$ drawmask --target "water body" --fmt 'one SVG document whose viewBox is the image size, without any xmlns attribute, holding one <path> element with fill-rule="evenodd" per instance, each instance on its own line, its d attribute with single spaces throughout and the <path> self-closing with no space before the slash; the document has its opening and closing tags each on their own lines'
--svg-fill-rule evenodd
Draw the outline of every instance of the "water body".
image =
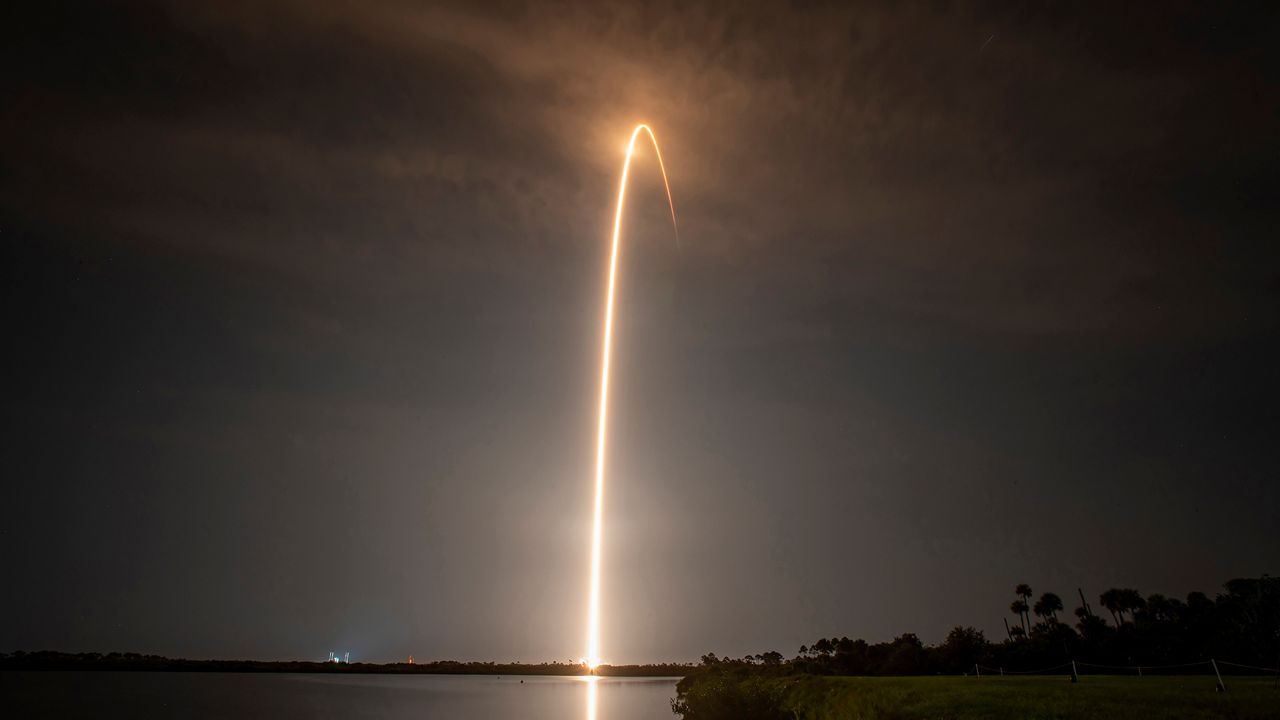
<svg viewBox="0 0 1280 720">
<path fill-rule="evenodd" d="M 120 672 L 0 672 L 0 715 L 18 718 L 330 718 L 398 718 L 462 720 L 673 720 L 669 701 L 674 695 L 677 678 L 606 678 L 505 676 L 268 674 Z"/>
</svg>

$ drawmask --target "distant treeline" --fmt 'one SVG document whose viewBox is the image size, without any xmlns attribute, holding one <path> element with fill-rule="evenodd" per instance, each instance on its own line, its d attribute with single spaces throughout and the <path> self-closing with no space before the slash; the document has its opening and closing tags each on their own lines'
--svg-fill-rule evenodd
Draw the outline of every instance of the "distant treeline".
<svg viewBox="0 0 1280 720">
<path fill-rule="evenodd" d="M 1183 669 L 1160 667 L 1213 660 L 1252 666 L 1255 673 L 1280 666 L 1280 578 L 1263 577 L 1230 580 L 1215 598 L 1193 591 L 1184 600 L 1122 588 L 1110 589 L 1097 598 L 1101 614 L 1084 597 L 1072 614 L 1075 623 L 1066 621 L 1062 597 L 1050 591 L 1036 597 L 1029 585 L 1017 584 L 1009 611 L 1017 616 L 1004 638 L 994 643 L 975 627 L 956 626 L 939 645 L 926 645 L 914 633 L 903 634 L 888 642 L 873 643 L 841 637 L 823 638 L 801 648 L 793 659 L 773 650 L 736 659 L 706 654 L 678 685 L 673 709 L 687 720 L 714 718 L 790 717 L 779 709 L 776 677 L 806 675 L 892 676 L 976 673 L 976 666 L 984 667 L 983 673 L 1024 672 L 1052 667 L 1065 676 L 1064 662 L 1088 663 L 1088 673 L 1134 673 L 1144 665 L 1147 673 L 1210 672 L 1206 665 Z"/>
<path fill-rule="evenodd" d="M 875 644 L 843 637 L 821 638 L 789 659 L 778 650 L 734 659 L 705 654 L 698 665 L 676 663 L 598 667 L 597 674 L 607 676 L 682 676 L 686 686 L 705 674 L 743 671 L 750 674 L 887 675 L 964 674 L 979 666 L 1013 672 L 1056 666 L 1069 660 L 1091 663 L 1091 672 L 1130 671 L 1141 665 L 1158 672 L 1158 666 L 1214 659 L 1272 669 L 1280 662 L 1280 578 L 1266 576 L 1231 580 L 1215 598 L 1193 591 L 1183 600 L 1121 588 L 1105 591 L 1098 599 L 1099 614 L 1085 598 L 1073 612 L 1075 623 L 1067 622 L 1061 595 L 1048 591 L 1036 597 L 1029 585 L 1017 584 L 1010 609 L 1016 616 L 1005 638 L 995 643 L 974 627 L 957 626 L 937 645 L 926 645 L 912 632 Z M 583 675 L 587 670 L 579 663 L 511 663 L 440 661 L 424 663 L 335 663 L 329 662 L 177 659 L 131 653 L 68 653 L 45 651 L 0 653 L 0 670 L 137 670 L 219 672 L 362 673 L 522 675 Z"/>
<path fill-rule="evenodd" d="M 133 653 L 68 653 L 52 651 L 0 653 L 0 670 L 123 670 L 185 672 L 247 672 L 280 673 L 521 675 L 585 675 L 587 670 L 581 663 L 542 663 L 538 664 L 442 661 L 423 663 L 349 663 L 290 661 L 222 660 L 191 660 Z M 596 669 L 597 675 L 624 677 L 681 677 L 691 669 L 689 664 L 668 664 L 601 666 Z"/>
<path fill-rule="evenodd" d="M 1097 605 L 1107 616 L 1095 612 L 1092 603 L 1083 602 L 1073 611 L 1074 623 L 1066 621 L 1062 597 L 1049 591 L 1036 598 L 1028 584 L 1017 584 L 1010 610 L 1017 615 L 1005 639 L 991 643 L 981 630 L 957 625 L 939 645 L 927 645 L 911 632 L 887 642 L 873 643 L 841 637 L 824 638 L 801 648 L 790 661 L 776 650 L 733 660 L 710 654 L 701 657 L 702 667 L 727 664 L 770 666 L 816 674 L 889 675 L 958 674 L 974 671 L 975 664 L 1017 671 L 1059 664 L 1070 659 L 1120 667 L 1155 666 L 1216 658 L 1274 669 L 1280 661 L 1280 578 L 1266 576 L 1228 581 L 1214 599 L 1194 591 L 1181 600 L 1158 594 L 1144 596 L 1134 589 L 1111 589 L 1101 594 Z"/>
</svg>

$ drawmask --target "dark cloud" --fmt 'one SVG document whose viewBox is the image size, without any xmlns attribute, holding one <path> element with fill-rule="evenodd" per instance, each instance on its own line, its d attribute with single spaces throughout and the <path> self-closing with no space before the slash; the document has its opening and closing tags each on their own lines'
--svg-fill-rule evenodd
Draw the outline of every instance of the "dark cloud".
<svg viewBox="0 0 1280 720">
<path fill-rule="evenodd" d="M 606 643 L 624 661 L 783 649 L 831 632 L 881 639 L 908 630 L 936 640 L 957 621 L 997 630 L 1012 582 L 1096 591 L 1117 582 L 1174 594 L 1269 570 L 1280 503 L 1273 488 L 1279 276 L 1275 261 L 1277 174 L 1276 11 L 1254 4 L 1136 8 L 929 3 L 850 8 L 840 4 L 468 4 L 271 2 L 206 5 L 49 3 L 7 11 L 0 198 L 9 353 L 1 524 L 11 585 L 3 612 L 29 620 L 0 634 L 0 648 L 132 649 L 198 656 L 307 656 L 342 646 L 361 656 L 564 658 L 580 652 L 600 271 L 622 140 L 637 118 L 653 122 L 669 160 L 683 245 L 670 243 L 660 187 L 647 168 L 636 177 L 621 308 Z"/>
</svg>

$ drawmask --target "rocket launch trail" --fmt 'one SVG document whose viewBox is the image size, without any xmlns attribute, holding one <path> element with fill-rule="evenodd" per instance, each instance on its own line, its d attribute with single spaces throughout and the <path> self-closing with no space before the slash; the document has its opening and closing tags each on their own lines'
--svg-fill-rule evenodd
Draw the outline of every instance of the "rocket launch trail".
<svg viewBox="0 0 1280 720">
<path fill-rule="evenodd" d="M 590 576 L 590 591 L 586 664 L 592 670 L 600 664 L 600 632 L 601 559 L 603 534 L 603 496 L 604 492 L 611 348 L 617 272 L 622 223 L 629 171 L 637 140 L 643 132 L 647 134 L 653 145 L 666 192 L 677 242 L 679 238 L 674 205 L 664 163 L 653 131 L 646 124 L 639 124 L 632 130 L 622 168 L 613 226 L 606 299 L 602 352 L 600 395 L 595 473 L 595 489 Z"/>
</svg>

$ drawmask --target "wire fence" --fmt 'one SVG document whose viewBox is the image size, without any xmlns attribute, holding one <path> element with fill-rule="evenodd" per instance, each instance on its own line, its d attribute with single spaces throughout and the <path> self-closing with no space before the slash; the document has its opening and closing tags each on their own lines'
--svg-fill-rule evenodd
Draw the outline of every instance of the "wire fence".
<svg viewBox="0 0 1280 720">
<path fill-rule="evenodd" d="M 973 668 L 975 676 L 1022 676 L 1060 674 L 1064 672 L 1076 683 L 1082 675 L 1102 676 L 1115 675 L 1132 675 L 1138 677 L 1168 675 L 1191 675 L 1215 678 L 1218 690 L 1226 690 L 1223 677 L 1258 676 L 1275 676 L 1275 686 L 1280 687 L 1280 667 L 1266 667 L 1213 659 L 1185 663 L 1150 665 L 1115 665 L 1073 660 L 1054 666 L 1029 670 L 1019 670 L 975 664 Z"/>
<path fill-rule="evenodd" d="M 1201 674 L 1195 671 L 1188 671 L 1188 669 L 1195 668 L 1206 672 L 1212 669 L 1212 660 L 1184 663 L 1152 665 L 1113 665 L 1076 661 L 1078 668 L 1086 668 L 1094 670 L 1104 670 L 1110 672 L 1090 674 L 1131 674 L 1142 676 L 1147 674 L 1158 675 Z"/>
<path fill-rule="evenodd" d="M 1047 674 L 1051 672 L 1060 671 L 1071 667 L 1071 663 L 1067 662 L 1060 665 L 1033 670 L 1006 670 L 1002 668 L 979 665 L 975 665 L 976 668 L 986 671 L 990 674 L 1009 675 L 1032 675 Z"/>
<path fill-rule="evenodd" d="M 1280 667 L 1273 668 L 1269 668 L 1251 665 L 1242 664 L 1219 660 L 1216 662 L 1220 665 L 1224 665 L 1239 668 L 1259 671 L 1263 673 L 1276 675 L 1280 678 Z"/>
</svg>

